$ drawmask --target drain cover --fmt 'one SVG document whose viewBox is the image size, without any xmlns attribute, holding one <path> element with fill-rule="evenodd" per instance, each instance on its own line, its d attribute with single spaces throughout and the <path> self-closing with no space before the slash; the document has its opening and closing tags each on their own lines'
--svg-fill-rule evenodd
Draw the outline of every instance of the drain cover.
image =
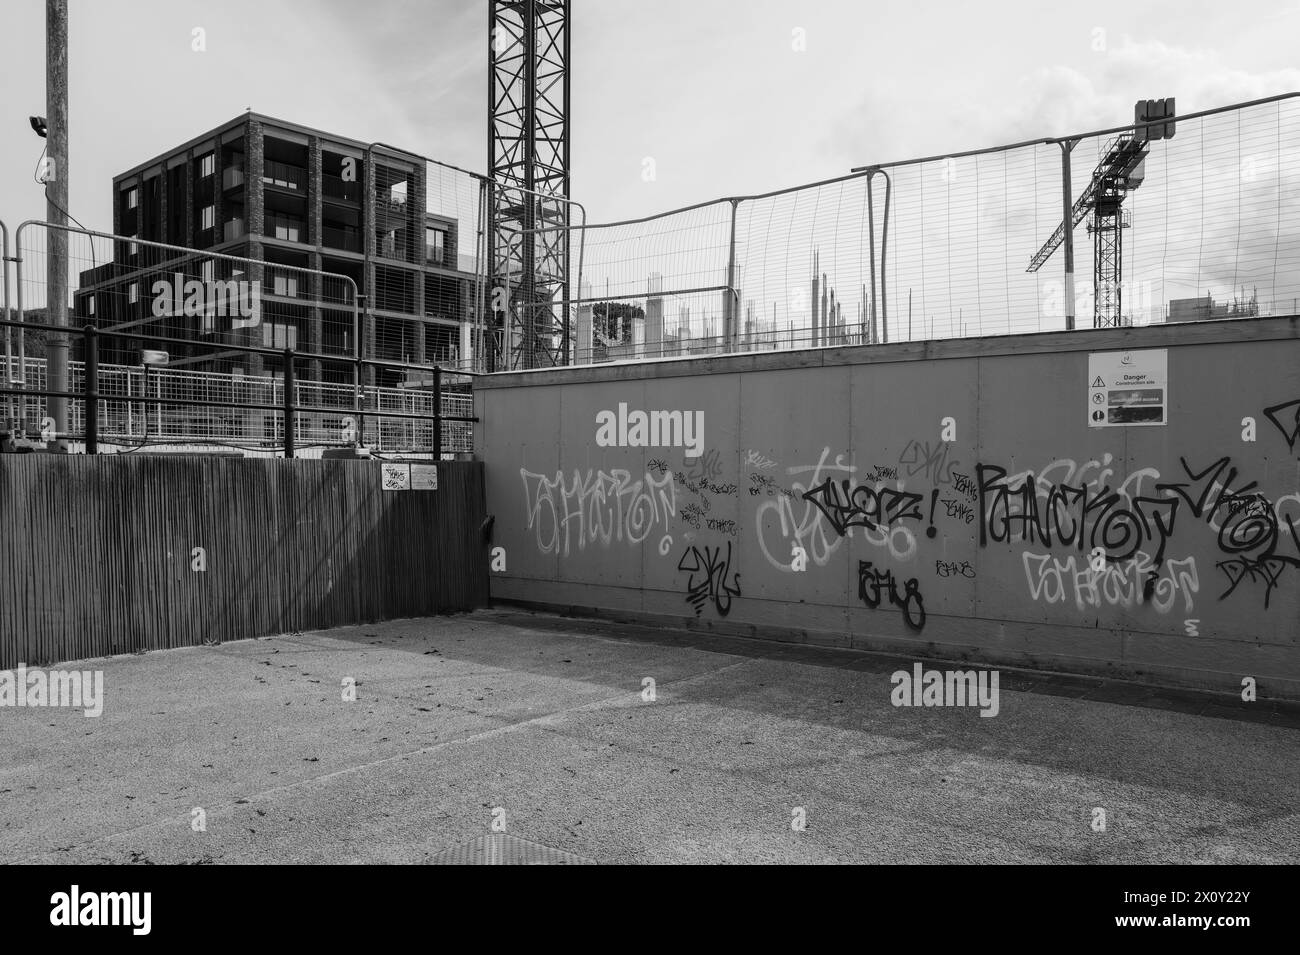
<svg viewBox="0 0 1300 955">
<path fill-rule="evenodd" d="M 561 850 L 505 834 L 492 834 L 479 837 L 465 844 L 442 850 L 428 860 L 428 864 L 441 865 L 580 865 L 595 864 L 592 860 Z"/>
</svg>

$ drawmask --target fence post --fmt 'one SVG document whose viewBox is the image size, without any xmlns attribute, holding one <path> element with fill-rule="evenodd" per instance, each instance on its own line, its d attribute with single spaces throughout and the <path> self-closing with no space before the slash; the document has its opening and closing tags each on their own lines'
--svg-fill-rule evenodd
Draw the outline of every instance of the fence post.
<svg viewBox="0 0 1300 955">
<path fill-rule="evenodd" d="M 1074 330 L 1076 325 L 1075 316 L 1076 301 L 1075 295 L 1074 255 L 1072 209 L 1071 153 L 1078 140 L 1064 140 L 1059 143 L 1062 151 L 1064 268 L 1064 298 L 1066 330 Z"/>
<path fill-rule="evenodd" d="M 294 392 L 294 350 L 287 347 L 284 352 L 283 411 L 284 437 L 284 457 L 289 460 L 295 456 L 295 424 L 294 415 L 295 411 Z"/>
<path fill-rule="evenodd" d="M 91 455 L 98 454 L 99 417 L 98 412 L 99 389 L 98 376 L 99 352 L 98 329 L 91 324 L 84 327 L 85 363 L 85 390 L 84 399 L 85 435 L 85 453 Z"/>
<path fill-rule="evenodd" d="M 363 309 L 369 308 L 369 296 L 365 294 L 357 294 L 358 302 L 354 303 L 353 328 L 353 375 L 355 426 L 354 448 L 364 446 L 364 418 L 361 412 L 364 404 L 362 382 L 362 351 L 361 342 L 363 315 Z"/>
<path fill-rule="evenodd" d="M 433 433 L 434 456 L 436 461 L 441 461 L 442 443 L 442 371 L 439 365 L 435 365 L 433 371 L 434 409 Z"/>
<path fill-rule="evenodd" d="M 727 291 L 724 299 L 726 306 L 724 314 L 724 352 L 734 352 L 735 330 L 739 308 L 735 286 L 735 260 L 737 208 L 739 200 L 732 198 L 730 202 L 731 208 L 729 248 L 727 270 Z"/>
</svg>

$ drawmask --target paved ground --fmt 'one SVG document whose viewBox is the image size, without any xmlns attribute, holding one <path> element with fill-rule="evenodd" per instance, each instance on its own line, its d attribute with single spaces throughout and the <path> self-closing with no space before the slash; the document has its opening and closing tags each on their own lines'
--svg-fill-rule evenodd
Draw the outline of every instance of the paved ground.
<svg viewBox="0 0 1300 955">
<path fill-rule="evenodd" d="M 70 710 L 0 708 L 0 862 L 424 862 L 487 834 L 499 807 L 508 835 L 600 862 L 1059 862 L 1300 862 L 1300 721 L 1293 711 L 1081 679 L 1029 677 L 1002 671 L 1000 715 L 981 719 L 976 709 L 892 707 L 889 674 L 911 660 L 676 632 L 661 632 L 498 610 L 459 617 L 399 622 L 95 661 L 104 670 L 107 704 L 98 720 Z M 344 703 L 340 684 L 355 678 L 357 701 Z M 645 677 L 656 680 L 656 701 L 641 698 Z M 1106 831 L 1091 828 L 1096 806 L 1106 811 Z M 195 807 L 206 812 L 206 832 L 191 827 Z M 796 806 L 806 813 L 806 830 L 791 829 Z"/>
</svg>

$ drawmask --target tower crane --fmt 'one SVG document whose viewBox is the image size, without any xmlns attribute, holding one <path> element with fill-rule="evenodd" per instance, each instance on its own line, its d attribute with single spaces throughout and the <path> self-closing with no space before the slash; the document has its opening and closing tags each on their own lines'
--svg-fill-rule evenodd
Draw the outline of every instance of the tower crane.
<svg viewBox="0 0 1300 955">
<path fill-rule="evenodd" d="M 1173 137 L 1174 131 L 1174 98 L 1161 100 L 1139 100 L 1135 108 L 1135 128 L 1108 141 L 1087 186 L 1072 207 L 1068 228 L 1073 229 L 1086 217 L 1090 216 L 1087 228 L 1094 238 L 1094 327 L 1113 327 L 1122 324 L 1122 230 L 1131 226 L 1130 213 L 1122 207 L 1125 197 L 1140 186 L 1144 179 L 1144 164 L 1150 140 Z M 1027 272 L 1037 272 L 1064 241 L 1067 223 L 1062 222 L 1030 261 Z M 1147 123 L 1152 119 L 1165 120 L 1157 123 Z"/>
</svg>

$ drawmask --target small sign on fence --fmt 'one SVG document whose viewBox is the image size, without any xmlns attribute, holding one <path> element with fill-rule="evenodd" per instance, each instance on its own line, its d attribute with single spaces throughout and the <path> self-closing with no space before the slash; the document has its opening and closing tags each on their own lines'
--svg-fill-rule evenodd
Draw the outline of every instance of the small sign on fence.
<svg viewBox="0 0 1300 955">
<path fill-rule="evenodd" d="M 411 464 L 410 469 L 410 490 L 438 490 L 438 465 L 418 464 Z"/>
<path fill-rule="evenodd" d="M 403 463 L 381 462 L 382 486 L 384 491 L 398 491 L 409 490 L 411 486 L 411 480 L 410 465 Z"/>
<path fill-rule="evenodd" d="M 437 465 L 425 464 L 412 464 L 393 462 L 382 462 L 381 466 L 382 472 L 382 487 L 384 491 L 438 490 L 438 473 Z"/>
</svg>

